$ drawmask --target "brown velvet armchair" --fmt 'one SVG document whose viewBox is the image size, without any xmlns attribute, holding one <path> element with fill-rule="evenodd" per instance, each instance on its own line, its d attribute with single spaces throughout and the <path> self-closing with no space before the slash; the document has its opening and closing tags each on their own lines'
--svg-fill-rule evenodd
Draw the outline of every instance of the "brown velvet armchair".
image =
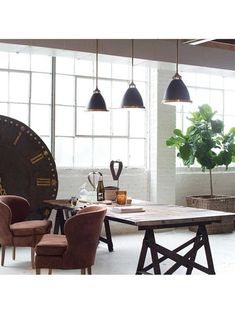
<svg viewBox="0 0 235 314">
<path fill-rule="evenodd" d="M 30 211 L 30 206 L 28 202 L 25 198 L 19 196 L 13 195 L 0 195 L 0 233 L 1 255 L 1 266 L 5 265 L 4 264 L 5 254 L 5 250 L 6 246 L 13 246 L 13 259 L 15 259 L 15 247 L 31 247 L 31 258 L 32 268 L 34 268 L 34 249 L 36 245 L 42 237 L 45 234 L 50 232 L 52 226 L 52 222 L 47 220 L 26 220 L 28 215 Z"/>
<path fill-rule="evenodd" d="M 49 274 L 51 274 L 53 269 L 81 269 L 81 274 L 86 274 L 86 268 L 89 275 L 91 272 L 91 267 L 95 261 L 96 252 L 103 222 L 106 212 L 106 208 L 98 205 L 92 205 L 80 210 L 76 215 L 74 215 L 65 222 L 64 229 L 64 235 L 50 234 L 44 235 L 36 247 L 36 253 L 35 262 L 36 274 L 40 274 L 40 269 L 45 268 L 49 268 Z"/>
</svg>

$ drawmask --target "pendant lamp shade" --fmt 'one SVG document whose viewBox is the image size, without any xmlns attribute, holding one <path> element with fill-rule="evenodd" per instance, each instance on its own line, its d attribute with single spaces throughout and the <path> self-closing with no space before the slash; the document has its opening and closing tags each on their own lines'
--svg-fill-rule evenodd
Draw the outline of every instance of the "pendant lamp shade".
<svg viewBox="0 0 235 314">
<path fill-rule="evenodd" d="M 136 87 L 136 86 L 133 81 L 133 40 L 132 41 L 132 51 L 131 55 L 132 59 L 132 79 L 128 89 L 127 90 L 124 95 L 123 98 L 121 106 L 123 108 L 131 109 L 132 108 L 141 109 L 145 109 L 141 95 Z"/>
<path fill-rule="evenodd" d="M 187 88 L 178 72 L 178 39 L 177 41 L 177 54 L 176 71 L 175 75 L 172 78 L 172 80 L 169 85 L 165 93 L 164 97 L 161 104 L 176 105 L 181 103 L 185 104 L 186 103 L 192 103 L 191 99 L 190 101 L 190 96 Z"/>
<path fill-rule="evenodd" d="M 96 87 L 91 98 L 88 104 L 87 111 L 108 111 L 106 107 L 105 101 L 99 89 L 98 88 L 98 40 L 96 40 Z"/>
</svg>

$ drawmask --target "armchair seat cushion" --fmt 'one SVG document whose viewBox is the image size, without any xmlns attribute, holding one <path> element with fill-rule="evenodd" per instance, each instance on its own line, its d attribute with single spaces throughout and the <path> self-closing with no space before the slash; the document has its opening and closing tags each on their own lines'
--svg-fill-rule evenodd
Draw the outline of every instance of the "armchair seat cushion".
<svg viewBox="0 0 235 314">
<path fill-rule="evenodd" d="M 46 233 L 50 232 L 51 226 L 52 226 L 52 222 L 49 220 L 31 220 L 29 221 L 24 221 L 15 223 L 10 225 L 10 229 L 14 236 L 21 236 L 38 235 L 42 235 Z"/>
<path fill-rule="evenodd" d="M 38 256 L 42 255 L 51 256 L 58 256 L 63 255 L 68 245 L 67 240 L 65 235 L 49 234 L 45 234 L 37 245 L 36 248 L 36 252 Z"/>
</svg>

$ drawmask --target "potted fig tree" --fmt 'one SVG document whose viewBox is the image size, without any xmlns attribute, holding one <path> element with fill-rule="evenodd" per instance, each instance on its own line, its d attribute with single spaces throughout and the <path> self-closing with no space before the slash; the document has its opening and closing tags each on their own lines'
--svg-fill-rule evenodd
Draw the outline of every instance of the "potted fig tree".
<svg viewBox="0 0 235 314">
<path fill-rule="evenodd" d="M 224 134 L 224 124 L 222 120 L 214 119 L 215 113 L 207 103 L 203 105 L 198 107 L 198 111 L 192 112 L 190 117 L 188 119 L 192 122 L 185 134 L 179 129 L 175 129 L 172 136 L 166 140 L 166 145 L 177 149 L 177 157 L 182 159 L 184 165 L 188 167 L 192 166 L 196 161 L 201 167 L 202 171 L 209 171 L 209 179 L 210 195 L 204 195 L 190 196 L 186 197 L 187 205 L 193 207 L 235 212 L 235 197 L 223 195 L 214 195 L 213 188 L 213 184 L 212 171 L 215 167 L 222 166 L 227 170 L 231 162 L 235 162 L 235 127 L 230 129 L 228 133 Z M 234 225 L 233 220 L 230 218 L 225 220 L 220 224 L 207 225 L 208 233 L 219 233 L 232 232 L 234 229 Z"/>
</svg>

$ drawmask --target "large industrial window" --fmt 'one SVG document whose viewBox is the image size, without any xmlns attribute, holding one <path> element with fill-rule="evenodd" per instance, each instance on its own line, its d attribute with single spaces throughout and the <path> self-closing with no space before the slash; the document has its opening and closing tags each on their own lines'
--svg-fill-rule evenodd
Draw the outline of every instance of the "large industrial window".
<svg viewBox="0 0 235 314">
<path fill-rule="evenodd" d="M 24 53 L 0 52 L 0 114 L 12 117 L 23 122 L 31 127 L 43 140 L 51 150 L 51 141 L 55 143 L 55 160 L 58 167 L 83 168 L 108 167 L 111 159 L 119 159 L 123 161 L 124 166 L 145 168 L 147 164 L 147 110 L 138 110 L 128 111 L 120 108 L 122 98 L 128 87 L 131 72 L 130 59 L 126 58 L 99 55 L 99 88 L 105 100 L 109 113 L 91 113 L 85 111 L 87 105 L 95 87 L 95 55 L 88 53 L 81 57 L 66 57 L 56 56 L 55 87 L 55 120 L 52 114 L 52 76 L 52 56 Z M 134 69 L 134 80 L 142 96 L 146 108 L 148 109 L 148 85 L 149 69 L 145 61 L 137 60 Z M 55 137 L 51 138 L 52 130 L 55 122 Z"/>
<path fill-rule="evenodd" d="M 182 77 L 184 82 L 188 88 L 193 104 L 190 104 L 181 106 L 177 106 L 176 119 L 176 127 L 183 130 L 185 133 L 191 122 L 186 118 L 190 116 L 190 112 L 197 110 L 199 105 L 205 104 L 209 104 L 213 109 L 216 113 L 215 117 L 224 121 L 225 131 L 226 133 L 231 127 L 235 127 L 235 108 L 233 104 L 235 97 L 235 74 L 230 71 L 224 71 L 225 75 L 219 74 L 211 74 L 208 69 L 208 73 L 204 72 L 181 72 Z M 178 168 L 184 165 L 178 157 L 176 160 Z"/>
</svg>

